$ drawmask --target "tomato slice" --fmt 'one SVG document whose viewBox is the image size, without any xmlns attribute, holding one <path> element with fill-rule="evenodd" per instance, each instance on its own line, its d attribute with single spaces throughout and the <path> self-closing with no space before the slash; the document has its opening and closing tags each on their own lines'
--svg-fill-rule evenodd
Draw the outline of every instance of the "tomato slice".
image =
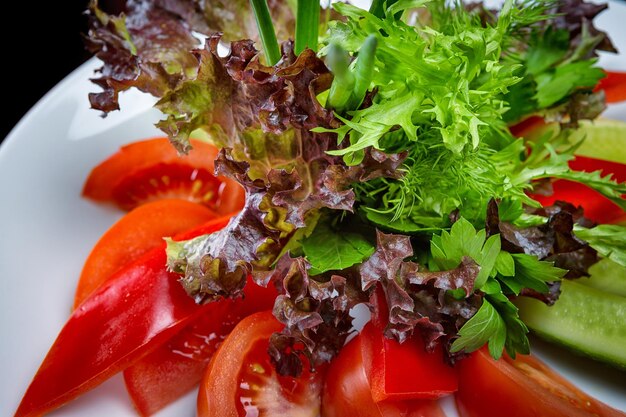
<svg viewBox="0 0 626 417">
<path fill-rule="evenodd" d="M 508 417 L 622 417 L 626 415 L 606 405 L 584 393 L 533 356 L 519 355 L 516 360 L 505 357 L 497 361 L 490 356 L 487 350 L 484 349 L 473 353 L 459 364 L 460 372 L 460 384 L 456 399 L 461 417 L 499 417 L 504 414 Z"/>
<path fill-rule="evenodd" d="M 443 412 L 435 400 L 389 401 L 375 401 L 368 376 L 369 371 L 372 367 L 371 362 L 376 356 L 376 352 L 372 352 L 371 345 L 372 337 L 376 337 L 377 329 L 369 323 L 364 329 L 362 333 L 349 342 L 330 365 L 327 375 L 322 398 L 322 417 L 350 417 L 354 416 L 367 417 L 444 417 Z M 432 375 L 416 374 L 411 377 L 427 379 Z"/>
<path fill-rule="evenodd" d="M 601 79 L 595 91 L 604 90 L 607 103 L 615 103 L 623 101 L 626 101 L 626 72 L 616 72 L 608 71 L 606 73 L 606 77 Z"/>
<path fill-rule="evenodd" d="M 169 237 L 187 230 L 217 217 L 215 213 L 205 206 L 183 200 L 173 199 L 167 199 L 150 203 L 134 209 L 119 220 L 102 236 L 92 250 L 84 265 L 77 285 L 74 303 L 75 308 L 117 271 L 150 250 L 163 244 L 163 237 Z"/>
<path fill-rule="evenodd" d="M 165 198 L 179 198 L 203 204 L 221 214 L 226 214 L 242 209 L 245 193 L 239 184 L 227 178 L 214 176 L 214 163 L 218 150 L 213 146 L 202 141 L 192 140 L 193 149 L 186 156 L 180 156 L 166 138 L 155 138 L 129 144 L 123 147 L 116 153 L 93 169 L 84 185 L 83 196 L 99 202 L 112 202 L 126 211 L 144 203 Z"/>
<path fill-rule="evenodd" d="M 218 303 L 222 308 L 209 314 L 204 314 L 163 345 L 124 371 L 124 378 L 127 389 L 136 408 L 142 416 L 152 415 L 192 389 L 199 383 L 208 363 L 223 340 L 244 317 L 259 311 L 271 309 L 277 294 L 274 288 L 261 288 L 250 277 L 244 289 L 245 299 L 225 300 Z"/>
<path fill-rule="evenodd" d="M 185 292 L 178 282 L 179 276 L 165 270 L 166 256 L 162 246 L 147 253 L 117 273 L 83 302 L 72 314 L 55 341 L 26 392 L 14 417 L 38 416 L 61 406 L 103 382 L 111 376 L 127 367 L 169 339 L 187 324 L 207 310 L 215 308 L 213 304 L 199 306 Z M 197 230 L 195 234 L 208 233 L 223 228 L 228 221 L 229 217 L 217 219 Z M 194 231 L 184 237 L 193 237 Z"/>
<path fill-rule="evenodd" d="M 321 372 L 312 373 L 305 369 L 300 378 L 282 377 L 276 373 L 271 363 L 267 352 L 270 336 L 284 327 L 275 319 L 270 311 L 254 314 L 241 321 L 224 341 L 212 359 L 202 380 L 198 398 L 198 417 L 241 417 L 246 416 L 269 417 L 318 417 L 320 410 L 320 397 L 323 380 Z"/>
</svg>

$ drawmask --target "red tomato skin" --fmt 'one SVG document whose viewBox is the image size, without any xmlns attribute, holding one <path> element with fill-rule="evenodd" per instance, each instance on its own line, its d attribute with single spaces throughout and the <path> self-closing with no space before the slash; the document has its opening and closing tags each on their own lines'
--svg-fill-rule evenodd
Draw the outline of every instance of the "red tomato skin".
<svg viewBox="0 0 626 417">
<path fill-rule="evenodd" d="M 198 412 L 197 417 L 241 417 L 235 404 L 239 387 L 238 373 L 245 365 L 244 360 L 247 352 L 257 343 L 268 339 L 275 332 L 279 331 L 284 327 L 273 316 L 270 311 L 252 314 L 238 324 L 233 332 L 220 346 L 208 366 L 200 385 L 197 404 Z"/>
<path fill-rule="evenodd" d="M 74 311 L 56 339 L 27 390 L 14 417 L 30 417 L 39 416 L 59 407 L 98 385 L 116 373 L 122 370 L 169 339 L 208 307 L 197 305 L 186 293 L 178 282 L 179 276 L 166 271 L 166 255 L 163 248 L 156 248 L 119 272 L 90 296 Z M 219 218 L 200 229 L 205 233 L 218 230 L 225 226 L 229 218 Z"/>
<path fill-rule="evenodd" d="M 457 406 L 461 417 L 528 417 L 623 417 L 625 414 L 611 408 L 587 395 L 550 369 L 536 358 L 520 355 L 516 361 L 516 366 L 511 359 L 494 360 L 486 350 L 479 350 L 460 362 L 460 384 L 456 399 Z M 534 378 L 527 376 L 533 374 Z"/>
<path fill-rule="evenodd" d="M 170 340 L 124 371 L 125 384 L 137 411 L 143 416 L 150 416 L 191 390 L 200 382 L 207 365 L 222 341 L 242 319 L 255 312 L 272 309 L 277 293 L 274 288 L 261 288 L 249 278 L 244 291 L 245 298 L 234 300 L 225 300 L 215 303 L 215 309 L 193 321 Z"/>
<path fill-rule="evenodd" d="M 84 265 L 77 285 L 74 303 L 74 309 L 110 277 L 116 272 L 145 253 L 157 247 L 162 246 L 164 237 L 169 237 L 216 218 L 216 214 L 205 206 L 178 199 L 168 199 L 152 202 L 136 208 L 127 214 L 118 221 L 101 237 L 92 250 Z"/>
<path fill-rule="evenodd" d="M 368 324 L 362 333 L 357 336 L 346 345 L 331 363 L 326 378 L 322 399 L 322 417 L 351 417 L 355 416 L 364 417 L 446 417 L 436 401 L 432 400 L 388 401 L 375 402 L 368 375 L 372 367 L 370 363 L 376 353 L 372 351 L 371 337 L 376 333 L 374 325 Z"/>
<path fill-rule="evenodd" d="M 93 168 L 83 187 L 83 196 L 95 201 L 115 203 L 125 211 L 155 199 L 178 198 L 204 203 L 219 214 L 227 214 L 242 209 L 245 199 L 245 192 L 237 182 L 228 178 L 214 176 L 214 161 L 219 151 L 212 145 L 201 141 L 191 140 L 193 148 L 188 155 L 180 156 L 166 138 L 153 138 L 135 142 L 121 147 L 119 151 Z"/>
<path fill-rule="evenodd" d="M 382 414 L 378 406 L 374 401 L 363 363 L 362 349 L 359 335 L 346 345 L 332 362 L 327 374 L 322 399 L 322 416 L 327 417 L 345 417 L 354 415 L 358 407 L 359 417 L 381 417 Z M 389 413 L 389 417 L 394 415 Z"/>
<path fill-rule="evenodd" d="M 127 176 L 160 163 L 184 163 L 189 166 L 206 169 L 212 173 L 214 169 L 214 161 L 218 153 L 217 148 L 204 142 L 192 140 L 191 142 L 194 149 L 184 156 L 180 156 L 167 138 L 156 138 L 138 141 L 122 146 L 119 151 L 93 168 L 84 185 L 83 195 L 97 201 L 111 201 L 114 187 Z"/>
</svg>

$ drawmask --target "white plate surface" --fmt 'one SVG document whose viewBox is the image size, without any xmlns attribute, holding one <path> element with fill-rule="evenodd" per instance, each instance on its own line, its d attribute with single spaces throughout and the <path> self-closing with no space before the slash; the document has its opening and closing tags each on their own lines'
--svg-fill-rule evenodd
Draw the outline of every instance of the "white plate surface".
<svg viewBox="0 0 626 417">
<path fill-rule="evenodd" d="M 81 185 L 92 167 L 117 150 L 120 145 L 160 134 L 153 124 L 161 115 L 151 108 L 154 99 L 136 92 L 122 94 L 122 110 L 104 119 L 88 108 L 87 93 L 96 89 L 88 80 L 99 63 L 91 60 L 72 73 L 44 97 L 20 122 L 5 140 L 0 150 L 0 416 L 12 415 L 45 354 L 69 315 L 75 284 L 84 260 L 99 237 L 122 214 L 116 210 L 91 203 L 80 197 Z M 626 411 L 626 374 L 533 339 L 533 350 L 583 390 L 617 408 Z M 79 399 L 51 414 L 55 416 L 136 417 L 119 375 Z M 626 53 L 626 2 L 611 2 L 611 9 L 598 19 L 598 26 L 609 31 L 618 48 Z M 191 417 L 195 415 L 195 395 L 191 393 L 157 415 L 161 417 Z M 601 62 L 605 68 L 626 71 L 626 56 L 602 55 Z M 626 105 L 609 108 L 607 116 L 626 120 Z"/>
</svg>

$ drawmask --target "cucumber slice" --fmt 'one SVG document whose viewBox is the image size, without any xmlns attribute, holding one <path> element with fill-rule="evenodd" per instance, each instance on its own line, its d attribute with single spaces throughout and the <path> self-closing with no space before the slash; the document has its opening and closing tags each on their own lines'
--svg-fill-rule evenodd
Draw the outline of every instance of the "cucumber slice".
<svg viewBox="0 0 626 417">
<path fill-rule="evenodd" d="M 626 122 L 616 120 L 604 119 L 598 119 L 592 122 L 586 121 L 580 121 L 580 128 L 574 135 L 575 138 L 581 138 L 585 135 L 585 139 L 580 147 L 576 151 L 577 156 L 578 155 L 620 163 L 626 163 Z"/>
<path fill-rule="evenodd" d="M 606 292 L 624 297 L 626 297 L 626 268 L 616 263 L 609 259 L 605 258 L 594 264 L 589 270 L 590 278 L 580 278 L 575 282 Z"/>
<path fill-rule="evenodd" d="M 567 280 L 562 280 L 561 296 L 554 306 L 549 307 L 538 300 L 520 296 L 515 302 L 519 309 L 520 318 L 526 323 L 528 327 L 541 337 L 569 348 L 574 351 L 608 363 L 626 370 L 626 298 L 605 292 Z"/>
</svg>

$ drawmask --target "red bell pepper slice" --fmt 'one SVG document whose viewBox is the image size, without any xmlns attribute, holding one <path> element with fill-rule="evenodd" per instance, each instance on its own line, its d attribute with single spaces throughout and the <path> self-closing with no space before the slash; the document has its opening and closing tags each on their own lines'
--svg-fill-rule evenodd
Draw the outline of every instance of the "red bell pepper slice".
<svg viewBox="0 0 626 417">
<path fill-rule="evenodd" d="M 256 312 L 272 309 L 277 293 L 274 288 L 261 288 L 249 278 L 244 291 L 245 299 L 227 300 L 216 304 L 223 306 L 222 310 L 211 316 L 204 314 L 189 324 L 171 339 L 124 371 L 124 378 L 127 389 L 136 408 L 142 416 L 150 416 L 191 390 L 199 383 L 210 360 L 221 343 L 225 338 L 242 319 Z"/>
<path fill-rule="evenodd" d="M 604 90 L 607 103 L 615 103 L 623 101 L 626 101 L 626 72 L 620 72 L 606 71 L 606 77 L 600 80 L 594 91 Z"/>
<path fill-rule="evenodd" d="M 421 337 L 418 333 L 403 343 L 384 337 L 383 333 L 384 325 L 387 321 L 387 305 L 382 291 L 378 288 L 376 298 L 372 323 L 363 329 L 364 360 L 366 372 L 370 381 L 372 396 L 375 402 L 392 401 L 400 401 L 438 398 L 457 391 L 458 387 L 458 375 L 456 369 L 444 362 L 444 357 L 440 347 L 433 352 L 426 351 Z"/>
<path fill-rule="evenodd" d="M 531 196 L 545 206 L 553 204 L 558 200 L 565 201 L 584 208 L 584 216 L 598 223 L 615 223 L 626 220 L 626 212 L 620 207 L 594 190 L 579 183 L 565 180 L 558 180 L 553 183 L 553 194 L 549 196 L 535 195 Z M 600 170 L 606 175 L 612 173 L 615 180 L 619 182 L 626 182 L 626 164 L 624 164 L 592 158 L 578 156 L 568 164 L 573 170 L 589 172 Z"/>
<path fill-rule="evenodd" d="M 203 306 L 197 305 L 185 292 L 178 282 L 179 275 L 165 271 L 166 255 L 163 247 L 153 250 L 117 273 L 112 279 L 97 290 L 73 312 L 45 358 L 16 411 L 15 417 L 25 417 L 38 416 L 57 408 L 98 385 L 116 373 L 124 369 L 169 339 L 192 320 L 211 309 L 218 308 L 211 304 Z M 229 217 L 224 217 L 213 221 L 185 237 L 213 232 L 222 228 L 227 224 Z"/>
</svg>

